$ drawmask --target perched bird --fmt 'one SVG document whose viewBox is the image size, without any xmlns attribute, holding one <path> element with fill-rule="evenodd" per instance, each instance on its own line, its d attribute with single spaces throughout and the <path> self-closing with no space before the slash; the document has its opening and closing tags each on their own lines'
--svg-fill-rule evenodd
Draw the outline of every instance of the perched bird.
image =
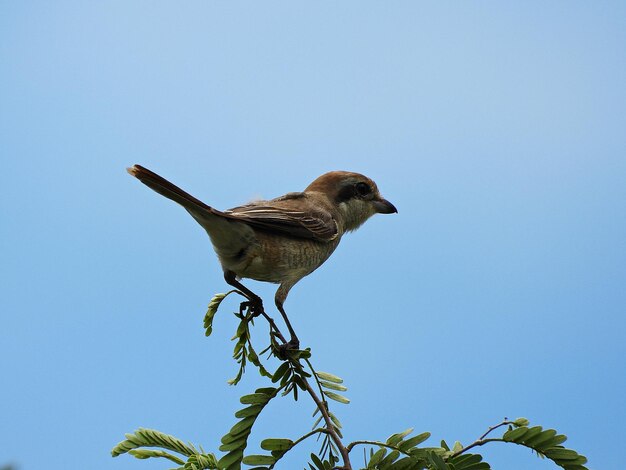
<svg viewBox="0 0 626 470">
<path fill-rule="evenodd" d="M 280 284 L 275 296 L 275 303 L 287 325 L 291 338 L 285 347 L 298 349 L 299 341 L 285 313 L 283 305 L 291 288 L 301 279 L 322 265 L 333 252 L 346 232 L 355 230 L 376 213 L 388 214 L 398 212 L 392 203 L 382 198 L 374 181 L 361 174 L 342 171 L 332 171 L 317 178 L 302 192 L 295 192 L 270 200 L 258 201 L 223 211 L 212 208 L 155 173 L 139 165 L 126 169 L 133 176 L 158 193 L 182 205 L 189 213 L 207 232 L 222 266 L 226 282 L 243 293 L 252 309 L 262 309 L 262 303 L 259 297 L 240 283 L 238 279 L 247 278 Z"/>
</svg>

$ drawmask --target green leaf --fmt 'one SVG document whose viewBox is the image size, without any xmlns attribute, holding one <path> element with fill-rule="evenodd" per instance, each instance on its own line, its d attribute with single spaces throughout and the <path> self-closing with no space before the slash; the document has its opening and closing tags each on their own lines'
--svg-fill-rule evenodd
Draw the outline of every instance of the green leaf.
<svg viewBox="0 0 626 470">
<path fill-rule="evenodd" d="M 157 458 L 158 457 L 165 458 L 171 461 L 180 465 L 184 465 L 186 462 L 178 457 L 161 450 L 145 449 L 135 449 L 129 451 L 129 454 L 139 459 Z"/>
<path fill-rule="evenodd" d="M 252 405 L 237 411 L 235 414 L 235 417 L 240 419 L 243 418 L 250 416 L 255 416 L 257 415 L 262 411 L 263 407 L 262 405 Z"/>
<path fill-rule="evenodd" d="M 229 433 L 228 433 L 221 438 L 221 442 L 223 445 L 227 445 L 242 439 L 242 436 L 238 435 L 233 435 Z"/>
<path fill-rule="evenodd" d="M 247 442 L 247 434 L 243 436 L 237 434 L 236 439 L 224 444 L 220 445 L 219 450 L 222 452 L 230 452 L 239 449 L 245 449 Z"/>
<path fill-rule="evenodd" d="M 319 379 L 334 383 L 339 384 L 343 383 L 343 379 L 339 377 L 329 373 L 317 371 L 316 374 Z"/>
<path fill-rule="evenodd" d="M 301 390 L 306 391 L 307 385 L 306 381 L 299 375 L 294 375 L 293 381 Z"/>
<path fill-rule="evenodd" d="M 337 429 L 341 429 L 342 427 L 342 425 L 338 418 L 332 413 L 333 412 L 328 411 L 329 416 L 331 419 L 331 420 Z"/>
<path fill-rule="evenodd" d="M 424 432 L 405 441 L 400 443 L 398 447 L 402 450 L 405 451 L 414 447 L 425 441 L 432 435 L 428 432 Z"/>
<path fill-rule="evenodd" d="M 413 432 L 414 428 L 410 428 L 402 432 L 394 434 L 389 437 L 386 442 L 388 444 L 394 446 L 396 445 L 412 432 Z"/>
<path fill-rule="evenodd" d="M 235 291 L 228 291 L 230 292 L 216 294 L 211 300 L 208 305 L 208 308 L 206 313 L 204 319 L 205 336 L 210 336 L 212 332 L 212 325 L 214 317 L 218 309 L 220 304 L 224 299 L 224 298 L 230 294 Z"/>
<path fill-rule="evenodd" d="M 247 357 L 249 361 L 253 363 L 254 365 L 258 367 L 260 366 L 260 362 L 258 356 L 249 344 L 248 353 Z"/>
<path fill-rule="evenodd" d="M 477 463 L 482 460 L 482 456 L 478 454 L 464 454 L 454 457 L 448 461 L 456 466 L 454 467 L 462 468 L 466 468 L 466 467 Z"/>
<path fill-rule="evenodd" d="M 262 365 L 258 355 L 252 346 L 252 344 L 248 339 L 247 357 L 250 362 L 255 365 L 258 370 L 260 375 L 264 377 L 269 377 L 273 376 Z M 245 354 L 246 349 L 244 349 Z"/>
<path fill-rule="evenodd" d="M 373 468 L 383 459 L 387 452 L 385 448 L 381 448 L 373 454 L 368 463 L 367 466 L 368 470 Z"/>
<path fill-rule="evenodd" d="M 321 414 L 316 420 L 312 426 L 311 429 L 313 429 L 317 428 L 318 424 L 320 423 L 323 418 L 323 417 Z"/>
<path fill-rule="evenodd" d="M 556 436 L 557 432 L 553 429 L 549 429 L 541 432 L 536 435 L 529 438 L 526 435 L 524 439 L 524 444 L 530 447 L 537 449 L 542 449 L 541 442 L 546 442 L 550 440 Z"/>
<path fill-rule="evenodd" d="M 245 395 L 240 398 L 240 403 L 245 404 L 259 404 L 264 405 L 272 398 L 264 393 L 255 393 L 253 394 Z"/>
<path fill-rule="evenodd" d="M 195 454 L 190 456 L 187 462 L 183 468 L 185 470 L 192 470 L 211 469 L 215 470 L 218 469 L 218 462 L 214 454 Z"/>
<path fill-rule="evenodd" d="M 233 351 L 233 356 L 234 358 L 238 358 L 245 352 L 244 349 L 246 343 L 245 338 L 244 341 L 240 340 L 236 342 Z"/>
<path fill-rule="evenodd" d="M 290 368 L 282 377 L 280 380 L 280 387 L 285 387 L 286 384 L 291 381 L 293 376 L 293 373 Z"/>
<path fill-rule="evenodd" d="M 301 350 L 300 353 L 300 358 L 303 359 L 309 359 L 311 356 L 311 349 L 309 348 L 304 349 L 306 350 Z"/>
<path fill-rule="evenodd" d="M 461 468 L 455 466 L 453 470 L 490 470 L 491 468 L 489 464 L 485 462 L 480 462 L 470 466 Z"/>
<path fill-rule="evenodd" d="M 572 450 L 561 447 L 560 444 L 566 440 L 566 436 L 557 434 L 555 430 L 551 429 L 543 430 L 541 426 L 536 426 L 529 428 L 523 426 L 507 431 L 503 436 L 503 440 L 523 445 L 536 451 L 541 455 L 545 456 L 567 470 L 575 470 L 575 467 L 585 464 L 587 460 L 585 457 Z"/>
<path fill-rule="evenodd" d="M 268 439 L 264 439 L 260 445 L 262 449 L 270 451 L 286 451 L 290 449 L 293 445 L 293 441 L 289 439 L 272 438 Z"/>
<path fill-rule="evenodd" d="M 415 464 L 414 460 L 410 457 L 405 457 L 398 460 L 392 464 L 389 468 L 389 470 L 409 470 L 414 469 L 416 468 L 414 464 Z"/>
<path fill-rule="evenodd" d="M 256 416 L 249 416 L 236 423 L 229 432 L 230 435 L 235 436 L 245 432 L 249 432 L 250 429 L 254 423 Z"/>
<path fill-rule="evenodd" d="M 525 418 L 521 417 L 519 418 L 518 418 L 512 423 L 517 427 L 528 426 L 529 424 L 529 420 Z"/>
<path fill-rule="evenodd" d="M 524 435 L 528 432 L 529 428 L 525 427 L 519 427 L 505 432 L 502 438 L 506 441 L 518 443 L 522 441 Z"/>
<path fill-rule="evenodd" d="M 347 398 L 341 395 L 331 392 L 327 391 L 323 391 L 324 395 L 331 399 L 343 404 L 349 404 L 350 400 Z"/>
<path fill-rule="evenodd" d="M 323 462 L 322 462 L 318 456 L 313 453 L 311 453 L 310 456 L 312 461 L 316 467 L 320 470 L 325 470 Z"/>
<path fill-rule="evenodd" d="M 488 463 L 482 461 L 482 456 L 478 454 L 462 454 L 448 460 L 447 462 L 448 466 L 452 466 L 456 470 L 490 470 L 490 467 Z"/>
<path fill-rule="evenodd" d="M 244 371 L 245 365 L 245 357 L 241 362 L 241 366 L 235 378 L 227 380 L 228 385 L 234 385 L 238 384 L 242 377 Z"/>
<path fill-rule="evenodd" d="M 560 445 L 568 439 L 565 435 L 560 435 L 558 434 L 548 441 L 539 443 L 540 446 L 544 449 L 546 449 Z"/>
<path fill-rule="evenodd" d="M 289 365 L 291 364 L 287 361 L 285 361 L 279 366 L 273 375 L 271 379 L 273 383 L 275 383 L 282 379 L 289 370 Z"/>
<path fill-rule="evenodd" d="M 236 412 L 236 416 L 241 418 L 221 440 L 222 446 L 219 448 L 223 451 L 230 451 L 220 461 L 219 469 L 235 470 L 240 468 L 243 456 L 243 452 L 247 445 L 247 439 L 251 431 L 253 424 L 267 402 L 276 396 L 277 389 L 270 387 L 257 389 L 253 394 L 246 395 L 240 398 L 240 403 L 252 405 Z"/>
<path fill-rule="evenodd" d="M 583 464 L 588 460 L 583 456 L 579 455 L 576 451 L 570 449 L 562 448 L 553 448 L 545 451 L 544 455 L 552 460 L 557 461 L 567 461 L 580 460 L 584 459 L 584 462 L 580 462 Z"/>
<path fill-rule="evenodd" d="M 242 458 L 242 463 L 246 465 L 272 465 L 276 461 L 274 457 L 270 455 L 249 455 Z"/>
<path fill-rule="evenodd" d="M 325 388 L 331 389 L 339 391 L 347 391 L 348 389 L 347 387 L 330 382 L 324 381 L 320 381 L 320 385 Z"/>
<path fill-rule="evenodd" d="M 434 452 L 431 452 L 428 454 L 428 458 L 432 466 L 437 470 L 449 470 L 449 468 L 446 464 L 441 456 Z"/>
<path fill-rule="evenodd" d="M 400 456 L 400 452 L 396 450 L 392 450 L 386 457 L 384 457 L 378 465 L 379 468 L 384 468 L 388 466 L 393 462 Z"/>
<path fill-rule="evenodd" d="M 542 427 L 540 426 L 533 426 L 527 430 L 526 434 L 524 434 L 523 441 L 521 442 L 525 443 L 529 440 L 535 436 L 536 436 L 542 432 Z M 521 429 L 523 428 L 519 428 L 517 429 Z"/>
<path fill-rule="evenodd" d="M 227 469 L 236 464 L 240 464 L 243 457 L 243 450 L 236 450 L 229 453 L 222 457 L 218 462 L 218 467 Z"/>
<path fill-rule="evenodd" d="M 135 433 L 124 435 L 127 439 L 115 446 L 111 453 L 113 457 L 117 456 L 139 447 L 159 447 L 177 452 L 186 456 L 189 456 L 197 453 L 196 449 L 180 440 L 170 435 L 154 430 L 143 428 L 139 428 Z"/>
<path fill-rule="evenodd" d="M 237 328 L 234 338 L 239 338 L 241 342 L 245 342 L 248 336 L 248 322 L 244 320 L 240 322 Z"/>
</svg>

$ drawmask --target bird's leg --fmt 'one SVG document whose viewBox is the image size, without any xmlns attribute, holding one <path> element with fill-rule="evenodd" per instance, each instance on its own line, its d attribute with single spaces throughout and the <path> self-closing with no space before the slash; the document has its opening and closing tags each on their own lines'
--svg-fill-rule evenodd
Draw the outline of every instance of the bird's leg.
<svg viewBox="0 0 626 470">
<path fill-rule="evenodd" d="M 291 337 L 289 341 L 281 346 L 281 349 L 286 350 L 299 349 L 300 344 L 296 334 L 290 323 L 290 322 L 284 310 L 282 302 L 277 299 L 275 301 L 276 306 L 280 312 L 284 320 L 289 332 L 290 336 Z"/>
<path fill-rule="evenodd" d="M 275 295 L 275 304 L 282 316 L 289 331 L 290 336 L 290 340 L 281 347 L 285 350 L 292 349 L 299 349 L 299 341 L 295 332 L 284 310 L 283 305 L 291 288 L 297 280 L 294 282 L 285 282 L 280 285 Z"/>
<path fill-rule="evenodd" d="M 262 299 L 238 281 L 234 272 L 230 271 L 224 271 L 224 277 L 227 283 L 240 291 L 248 300 L 240 303 L 240 313 L 242 314 L 246 309 L 251 308 L 253 318 L 262 314 L 267 319 L 277 336 L 284 343 L 281 346 L 282 351 L 295 349 L 299 349 L 299 341 L 295 333 L 283 308 L 283 304 L 291 285 L 281 284 L 275 296 L 275 303 L 283 318 L 289 331 L 291 337 L 288 343 L 280 332 L 272 319 L 265 313 L 262 302 Z"/>
<path fill-rule="evenodd" d="M 240 306 L 240 314 L 243 314 L 249 307 L 254 318 L 264 313 L 262 299 L 247 288 L 236 279 L 236 275 L 231 271 L 225 271 L 224 277 L 227 283 L 240 291 L 248 300 L 241 303 Z"/>
<path fill-rule="evenodd" d="M 224 276 L 225 279 L 228 284 L 238 289 L 248 300 L 241 303 L 240 306 L 240 314 L 243 314 L 249 307 L 252 311 L 252 316 L 255 317 L 261 315 L 268 321 L 271 329 L 279 340 L 284 342 L 286 345 L 286 341 L 272 318 L 265 313 L 262 302 L 262 299 L 247 288 L 236 279 L 236 275 L 231 271 L 225 271 Z"/>
</svg>

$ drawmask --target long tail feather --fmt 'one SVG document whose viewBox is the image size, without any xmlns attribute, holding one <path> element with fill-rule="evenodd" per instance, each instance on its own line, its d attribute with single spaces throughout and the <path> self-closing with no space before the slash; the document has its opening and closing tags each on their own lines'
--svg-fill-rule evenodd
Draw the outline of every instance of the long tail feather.
<svg viewBox="0 0 626 470">
<path fill-rule="evenodd" d="M 138 179 L 144 184 L 152 189 L 156 192 L 176 202 L 189 210 L 195 212 L 199 211 L 214 214 L 219 214 L 219 212 L 212 208 L 154 172 L 136 163 L 133 167 L 127 168 L 127 172 Z"/>
</svg>

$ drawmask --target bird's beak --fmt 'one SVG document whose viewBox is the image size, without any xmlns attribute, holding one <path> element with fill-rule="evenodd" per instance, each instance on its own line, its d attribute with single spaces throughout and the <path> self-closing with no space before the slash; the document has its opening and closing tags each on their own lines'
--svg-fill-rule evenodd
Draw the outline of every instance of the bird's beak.
<svg viewBox="0 0 626 470">
<path fill-rule="evenodd" d="M 393 204 L 388 201 L 384 199 L 374 200 L 373 203 L 374 207 L 377 213 L 385 214 L 396 213 L 398 212 L 396 208 Z"/>
</svg>

